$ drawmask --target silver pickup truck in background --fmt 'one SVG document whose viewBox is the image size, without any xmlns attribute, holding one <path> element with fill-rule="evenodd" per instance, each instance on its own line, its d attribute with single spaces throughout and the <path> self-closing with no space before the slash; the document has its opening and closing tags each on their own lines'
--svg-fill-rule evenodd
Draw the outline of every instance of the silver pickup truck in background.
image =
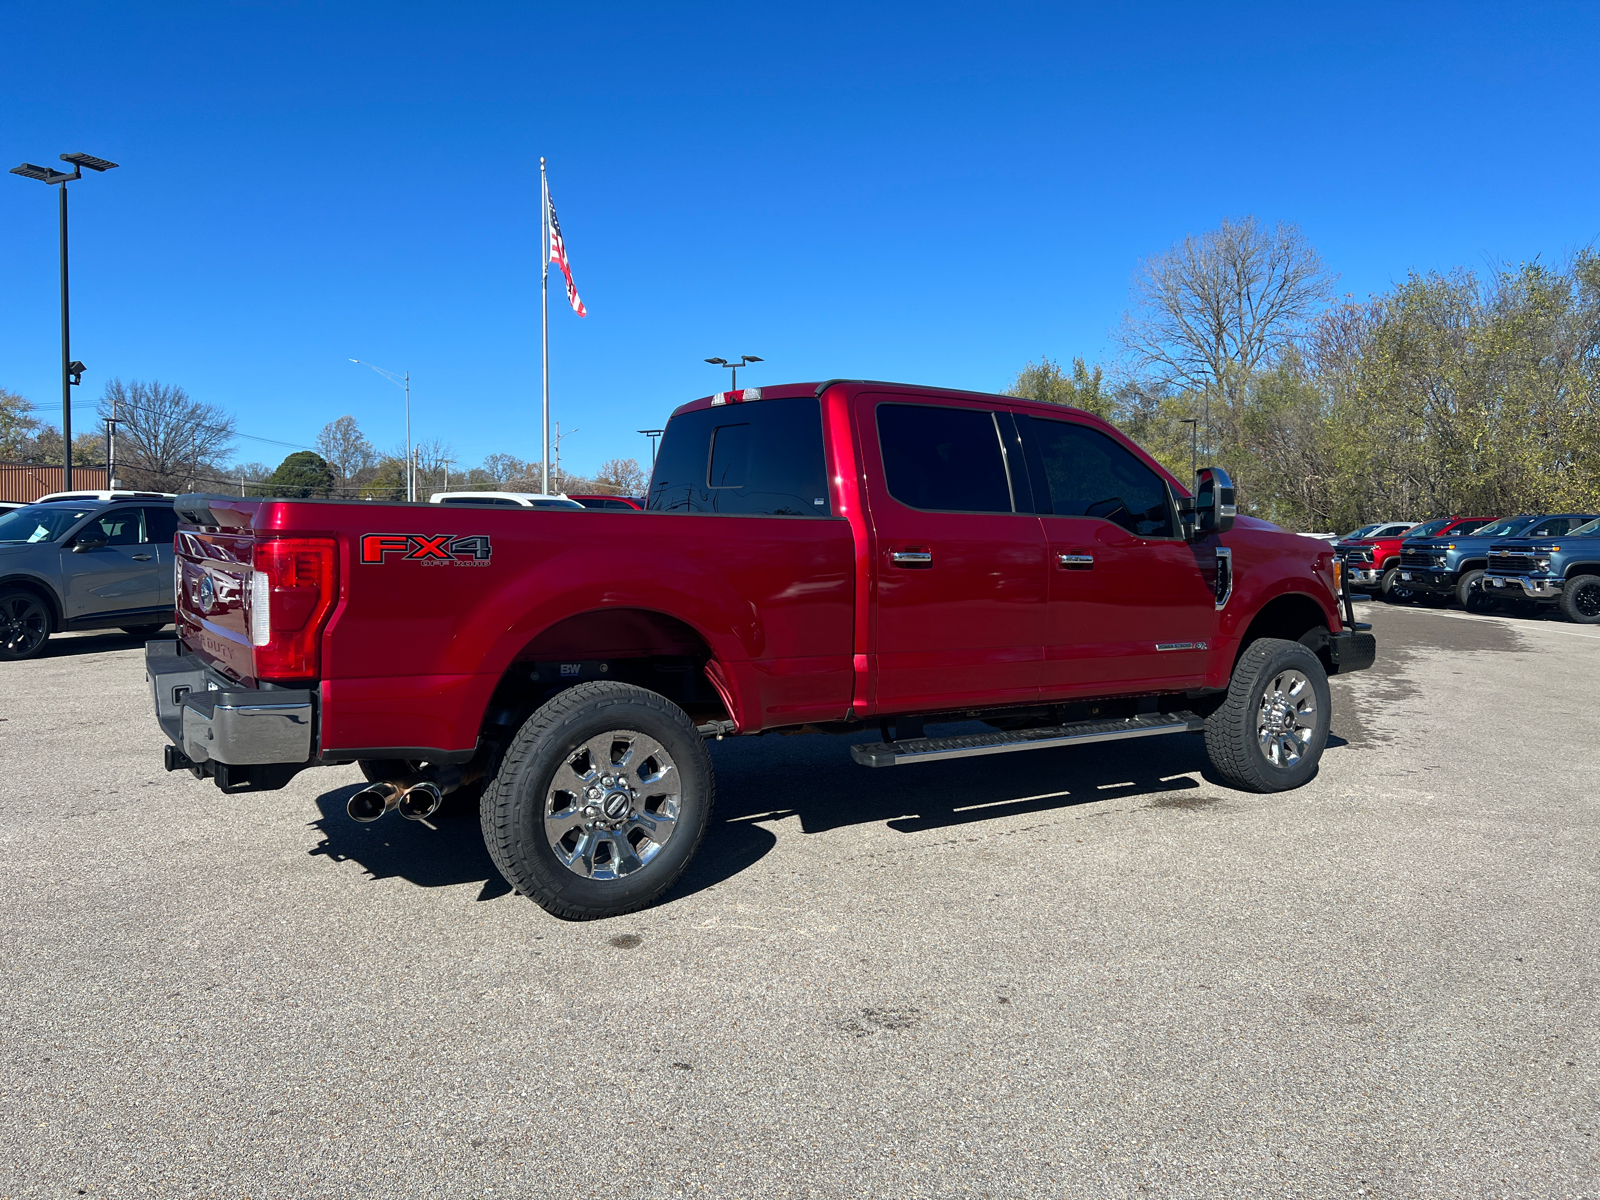
<svg viewBox="0 0 1600 1200">
<path fill-rule="evenodd" d="M 27 659 L 41 654 L 52 632 L 118 628 L 137 636 L 149 636 L 173 621 L 173 540 L 178 520 L 169 500 L 51 500 L 0 513 L 0 661 Z"/>
</svg>

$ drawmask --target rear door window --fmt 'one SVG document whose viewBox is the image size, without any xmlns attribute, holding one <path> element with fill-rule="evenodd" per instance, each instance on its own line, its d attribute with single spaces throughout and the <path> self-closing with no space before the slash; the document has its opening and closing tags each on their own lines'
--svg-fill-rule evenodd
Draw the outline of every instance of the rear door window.
<svg viewBox="0 0 1600 1200">
<path fill-rule="evenodd" d="M 170 508 L 148 508 L 144 510 L 145 516 L 145 542 L 170 545 L 174 539 L 178 524 L 176 512 Z"/>
<path fill-rule="evenodd" d="M 110 511 L 91 521 L 83 532 L 90 535 L 98 534 L 105 537 L 109 546 L 126 546 L 137 545 L 147 540 L 143 534 L 142 510 L 137 508 L 124 508 Z"/>
<path fill-rule="evenodd" d="M 818 400 L 810 396 L 747 402 L 692 411 L 671 419 L 664 435 L 651 480 L 647 508 L 654 511 L 753 516 L 824 517 L 831 515 Z"/>
<path fill-rule="evenodd" d="M 1174 515 L 1165 481 L 1123 446 L 1099 431 L 1070 422 L 1028 416 L 1017 418 L 1023 429 L 1031 472 L 1042 476 L 1046 487 L 1035 487 L 1036 498 L 1047 492 L 1053 514 L 1104 518 L 1141 537 L 1166 538 L 1175 537 Z"/>
<path fill-rule="evenodd" d="M 877 423 L 888 491 L 895 499 L 912 508 L 935 511 L 1012 512 L 1014 507 L 995 414 L 979 409 L 881 403 L 877 409 Z"/>
</svg>

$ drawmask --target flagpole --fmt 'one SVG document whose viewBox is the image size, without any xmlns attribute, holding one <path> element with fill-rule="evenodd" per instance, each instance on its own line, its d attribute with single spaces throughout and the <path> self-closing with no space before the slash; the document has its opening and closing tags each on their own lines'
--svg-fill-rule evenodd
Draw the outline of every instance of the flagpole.
<svg viewBox="0 0 1600 1200">
<path fill-rule="evenodd" d="M 549 205 L 547 180 L 545 170 L 545 159 L 541 155 L 541 258 L 542 336 L 542 474 L 541 494 L 550 494 L 550 421 L 549 394 L 548 309 L 548 269 L 549 265 L 548 230 Z"/>
</svg>

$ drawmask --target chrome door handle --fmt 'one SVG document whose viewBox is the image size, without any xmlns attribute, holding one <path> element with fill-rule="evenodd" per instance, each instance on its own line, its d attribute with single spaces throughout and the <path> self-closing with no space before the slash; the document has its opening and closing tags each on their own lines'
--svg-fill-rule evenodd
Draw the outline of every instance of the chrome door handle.
<svg viewBox="0 0 1600 1200">
<path fill-rule="evenodd" d="M 142 562 L 151 560 L 154 555 L 148 554 L 136 554 L 132 556 L 132 560 Z"/>
<path fill-rule="evenodd" d="M 1094 562 L 1094 556 L 1089 554 L 1075 553 L 1059 553 L 1058 558 L 1058 564 L 1062 569 L 1073 570 L 1088 570 L 1093 568 Z"/>
<path fill-rule="evenodd" d="M 932 552 L 924 551 L 895 550 L 890 552 L 891 563 L 896 566 L 911 568 L 931 567 L 933 560 Z"/>
</svg>

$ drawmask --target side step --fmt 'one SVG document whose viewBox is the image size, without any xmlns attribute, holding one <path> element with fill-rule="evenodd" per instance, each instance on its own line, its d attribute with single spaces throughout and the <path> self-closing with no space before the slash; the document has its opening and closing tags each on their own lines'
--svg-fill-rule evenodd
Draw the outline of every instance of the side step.
<svg viewBox="0 0 1600 1200">
<path fill-rule="evenodd" d="M 1204 730 L 1204 719 L 1187 710 L 1172 713 L 1142 715 L 1122 720 L 1089 720 L 1042 728 L 937 738 L 912 738 L 889 743 L 854 744 L 850 754 L 857 763 L 875 768 L 1046 748 L 1052 748 Z"/>
</svg>

